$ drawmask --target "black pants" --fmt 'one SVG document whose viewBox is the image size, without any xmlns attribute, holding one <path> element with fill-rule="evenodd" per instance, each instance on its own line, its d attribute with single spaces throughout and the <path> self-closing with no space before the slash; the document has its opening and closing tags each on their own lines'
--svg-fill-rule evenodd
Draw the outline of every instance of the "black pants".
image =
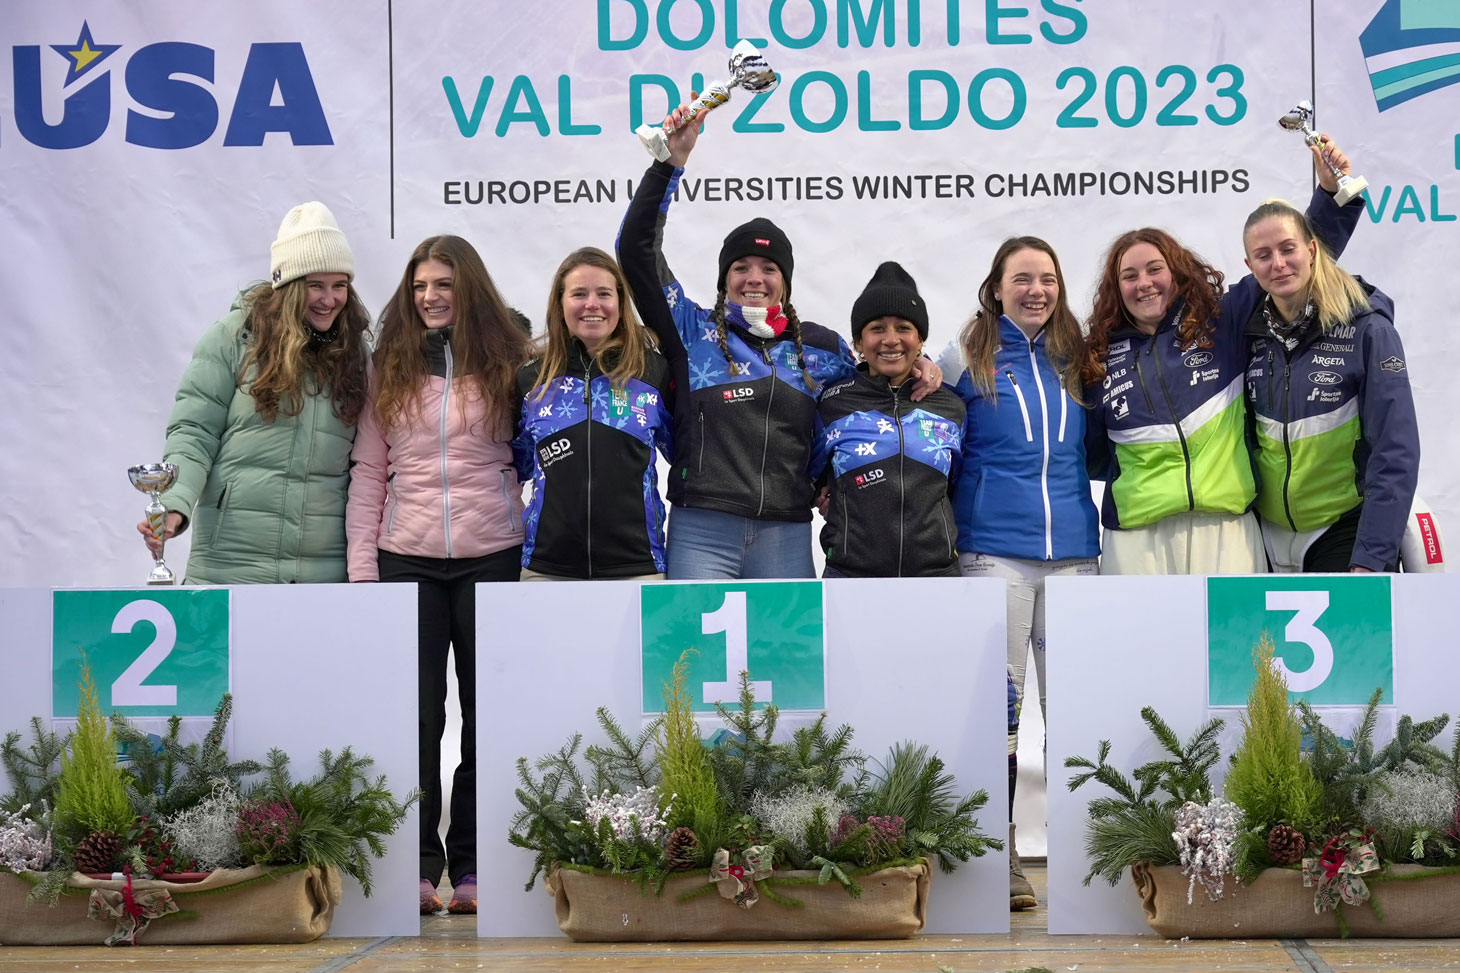
<svg viewBox="0 0 1460 973">
<path fill-rule="evenodd" d="M 378 552 L 380 582 L 414 582 L 418 584 L 418 701 L 419 785 L 423 793 L 420 821 L 420 875 L 436 885 L 444 868 L 454 886 L 464 875 L 476 873 L 475 640 L 475 583 L 518 580 L 522 549 L 518 546 L 491 555 L 464 559 L 439 559 Z M 448 647 L 453 646 L 462 715 L 461 758 L 453 776 L 450 801 L 450 822 L 444 847 L 439 832 L 442 807 L 441 767 L 441 740 L 445 729 Z"/>
<path fill-rule="evenodd" d="M 1359 522 L 1363 509 L 1362 503 L 1344 514 L 1316 539 L 1304 554 L 1303 569 L 1304 573 L 1331 572 L 1343 573 L 1350 570 L 1353 551 L 1356 541 Z M 1397 564 L 1389 564 L 1383 569 L 1391 572 L 1397 569 Z"/>
</svg>

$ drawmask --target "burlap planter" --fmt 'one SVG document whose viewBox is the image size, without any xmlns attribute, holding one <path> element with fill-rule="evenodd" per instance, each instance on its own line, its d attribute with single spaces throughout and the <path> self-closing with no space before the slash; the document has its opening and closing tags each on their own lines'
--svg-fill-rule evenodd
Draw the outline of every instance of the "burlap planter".
<svg viewBox="0 0 1460 973">
<path fill-rule="evenodd" d="M 1335 938 L 1344 933 L 1334 912 L 1314 913 L 1314 889 L 1304 887 L 1298 869 L 1265 869 L 1250 886 L 1242 886 L 1229 877 L 1224 896 L 1209 902 L 1199 883 L 1187 905 L 1188 878 L 1175 866 L 1153 866 L 1138 862 L 1131 870 L 1149 925 L 1165 938 Z M 1348 936 L 1371 938 L 1460 938 L 1460 874 L 1416 865 L 1393 865 L 1376 877 L 1364 877 L 1385 918 L 1380 919 L 1369 905 L 1341 909 Z"/>
<path fill-rule="evenodd" d="M 132 896 L 161 890 L 169 895 L 180 911 L 154 918 L 137 939 L 143 945 L 298 943 L 316 940 L 327 931 L 342 891 L 339 874 L 330 868 L 294 867 L 265 868 L 256 866 L 239 870 L 217 870 L 197 883 L 177 883 L 140 879 L 132 883 Z M 56 907 L 43 902 L 25 903 L 34 883 L 10 873 L 0 873 L 0 945 L 98 945 L 114 934 L 115 920 L 90 918 L 88 912 L 93 890 L 100 890 L 112 903 L 126 887 L 126 881 L 98 880 L 74 873 Z"/>
<path fill-rule="evenodd" d="M 706 885 L 704 873 L 669 878 L 661 895 L 641 895 L 637 882 L 624 877 L 589 874 L 566 868 L 555 869 L 548 881 L 560 929 L 573 940 L 589 942 L 660 941 L 879 939 L 910 938 L 925 925 L 930 873 L 926 860 L 921 865 L 890 867 L 856 878 L 863 895 L 854 899 L 835 880 L 823 886 L 815 883 L 817 871 L 776 871 L 768 887 L 781 897 L 801 901 L 801 907 L 789 907 L 763 897 L 751 909 L 742 909 L 713 890 L 682 903 L 677 897 Z M 811 879 L 809 884 L 780 884 L 775 879 Z"/>
</svg>

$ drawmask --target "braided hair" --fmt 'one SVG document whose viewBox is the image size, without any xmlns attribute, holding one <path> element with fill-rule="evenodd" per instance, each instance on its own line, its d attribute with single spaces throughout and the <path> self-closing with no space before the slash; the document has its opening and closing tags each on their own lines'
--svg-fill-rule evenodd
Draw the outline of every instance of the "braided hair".
<svg viewBox="0 0 1460 973">
<path fill-rule="evenodd" d="M 797 362 L 805 387 L 814 395 L 818 389 L 818 384 L 807 368 L 800 320 L 793 306 L 787 301 L 781 305 L 782 314 L 787 318 L 789 331 L 796 347 Z M 723 287 L 718 291 L 716 301 L 709 315 L 715 326 L 717 343 L 733 375 L 735 362 L 728 344 L 728 327 L 726 313 L 727 295 Z"/>
</svg>

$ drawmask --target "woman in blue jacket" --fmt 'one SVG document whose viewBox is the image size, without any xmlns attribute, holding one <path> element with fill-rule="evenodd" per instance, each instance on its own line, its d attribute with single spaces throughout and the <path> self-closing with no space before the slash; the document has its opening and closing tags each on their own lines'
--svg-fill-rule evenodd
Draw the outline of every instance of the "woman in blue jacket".
<svg viewBox="0 0 1460 973">
<path fill-rule="evenodd" d="M 1025 236 L 1008 239 L 996 251 L 990 272 L 979 288 L 979 308 L 945 356 L 944 373 L 957 376 L 956 389 L 967 406 L 962 467 L 954 497 L 960 570 L 964 576 L 1004 577 L 1008 595 L 1007 632 L 1008 665 L 1020 706 L 1024 695 L 1025 661 L 1032 642 L 1042 711 L 1045 703 L 1045 641 L 1044 580 L 1053 575 L 1097 575 L 1098 522 L 1084 460 L 1085 411 L 1079 396 L 1079 370 L 1083 341 L 1077 319 L 1069 309 L 1061 269 L 1053 248 L 1041 238 Z M 1014 851 L 1011 824 L 1011 908 L 1029 908 L 1037 904 Z M 1011 757 L 1017 751 L 1017 729 L 1011 728 L 1008 744 Z"/>
</svg>

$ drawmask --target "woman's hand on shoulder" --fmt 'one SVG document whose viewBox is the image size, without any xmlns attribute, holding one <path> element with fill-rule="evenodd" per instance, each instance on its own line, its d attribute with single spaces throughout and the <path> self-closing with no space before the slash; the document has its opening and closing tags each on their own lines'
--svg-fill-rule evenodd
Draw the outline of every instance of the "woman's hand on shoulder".
<svg viewBox="0 0 1460 973">
<path fill-rule="evenodd" d="M 1327 134 L 1320 134 L 1320 143 L 1309 146 L 1314 159 L 1315 172 L 1321 186 L 1332 195 L 1338 191 L 1338 176 L 1334 171 L 1335 167 L 1340 175 L 1349 175 L 1351 167 L 1349 159 Z"/>
<path fill-rule="evenodd" d="M 824 486 L 819 489 L 813 502 L 813 504 L 823 518 L 828 517 L 830 507 L 829 486 Z"/>
<path fill-rule="evenodd" d="M 922 400 L 942 386 L 944 374 L 940 366 L 929 358 L 923 357 L 914 365 L 913 372 L 916 382 L 910 397 L 915 402 Z"/>
</svg>

